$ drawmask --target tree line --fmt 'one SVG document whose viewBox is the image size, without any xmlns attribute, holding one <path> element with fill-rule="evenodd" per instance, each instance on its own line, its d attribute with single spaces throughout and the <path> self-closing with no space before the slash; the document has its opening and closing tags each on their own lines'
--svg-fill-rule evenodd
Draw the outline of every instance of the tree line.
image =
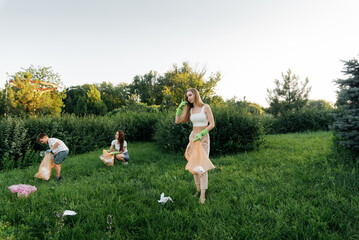
<svg viewBox="0 0 359 240">
<path fill-rule="evenodd" d="M 175 108 L 183 98 L 185 90 L 189 88 L 197 88 L 204 102 L 212 105 L 231 104 L 246 110 L 248 114 L 257 115 L 266 114 L 278 119 L 291 119 L 297 113 L 302 115 L 303 111 L 325 111 L 333 109 L 332 105 L 324 100 L 309 100 L 309 94 L 311 90 L 308 77 L 303 82 L 289 69 L 286 73 L 282 73 L 282 80 L 274 79 L 275 88 L 267 90 L 267 101 L 270 107 L 264 108 L 257 104 L 246 101 L 245 96 L 242 101 L 235 98 L 224 101 L 222 97 L 216 94 L 215 89 L 221 78 L 220 72 L 213 73 L 206 77 L 206 69 L 195 69 L 186 62 L 179 66 L 175 65 L 168 71 L 161 75 L 154 71 L 150 71 L 143 75 L 136 75 L 130 84 L 123 83 L 115 84 L 104 82 L 97 84 L 85 84 L 63 88 L 60 75 L 50 67 L 36 67 L 32 66 L 22 69 L 9 77 L 6 82 L 5 88 L 0 90 L 0 116 L 5 117 L 9 116 L 34 117 L 41 115 L 59 116 L 63 113 L 74 114 L 78 116 L 93 115 L 104 115 L 110 112 L 123 108 L 134 106 L 150 106 L 161 111 Z M 343 61 L 345 67 L 343 73 L 347 75 L 347 79 L 339 79 L 334 82 L 338 85 L 338 99 L 334 106 L 336 108 L 335 119 L 332 129 L 338 132 L 338 144 L 355 151 L 359 155 L 358 133 L 359 129 L 359 64 L 357 58 L 347 61 Z"/>
<path fill-rule="evenodd" d="M 188 63 L 184 62 L 181 66 L 173 65 L 172 69 L 161 75 L 154 71 L 151 71 L 143 75 L 136 75 L 131 84 L 121 83 L 115 85 L 109 82 L 104 82 L 97 84 L 86 84 L 75 86 L 71 86 L 64 89 L 60 89 L 62 84 L 59 74 L 54 72 L 51 67 L 35 67 L 31 66 L 16 73 L 10 76 L 4 90 L 1 90 L 1 115 L 25 115 L 29 116 L 46 115 L 53 115 L 58 116 L 62 113 L 73 113 L 80 116 L 91 114 L 99 115 L 103 115 L 116 109 L 135 103 L 140 103 L 148 105 L 157 105 L 162 109 L 168 109 L 174 106 L 183 99 L 183 95 L 186 89 L 193 87 L 198 89 L 204 101 L 212 104 L 223 101 L 222 97 L 216 95 L 215 90 L 217 83 L 221 80 L 221 76 L 219 72 L 213 73 L 207 78 L 205 69 L 199 70 L 192 68 Z M 59 88 L 47 91 L 43 91 L 42 82 L 58 84 Z"/>
<path fill-rule="evenodd" d="M 162 75 L 153 70 L 143 75 L 136 75 L 131 84 L 121 83 L 115 85 L 110 82 L 104 82 L 96 84 L 86 84 L 68 87 L 63 90 L 60 75 L 54 72 L 51 67 L 34 67 L 24 68 L 10 76 L 5 87 L 0 93 L 1 116 L 11 115 L 22 116 L 52 115 L 58 116 L 62 113 L 68 113 L 83 116 L 92 114 L 97 115 L 102 115 L 120 108 L 136 104 L 144 104 L 148 106 L 155 106 L 159 109 L 166 110 L 173 108 L 182 100 L 185 90 L 192 87 L 197 88 L 204 102 L 219 105 L 225 102 L 222 97 L 216 94 L 215 89 L 221 78 L 220 72 L 212 73 L 206 78 L 206 69 L 195 69 L 185 62 L 181 66 L 175 65 Z M 275 80 L 275 88 L 267 91 L 268 108 L 264 108 L 257 104 L 246 101 L 245 96 L 242 101 L 235 98 L 226 101 L 236 103 L 253 114 L 260 114 L 266 112 L 277 117 L 289 113 L 299 111 L 304 108 L 326 109 L 332 108 L 331 104 L 323 100 L 310 100 L 308 96 L 311 89 L 308 77 L 304 83 L 289 69 L 286 74 L 282 74 L 282 80 Z M 40 84 L 45 82 L 55 84 L 59 87 L 51 90 Z"/>
</svg>

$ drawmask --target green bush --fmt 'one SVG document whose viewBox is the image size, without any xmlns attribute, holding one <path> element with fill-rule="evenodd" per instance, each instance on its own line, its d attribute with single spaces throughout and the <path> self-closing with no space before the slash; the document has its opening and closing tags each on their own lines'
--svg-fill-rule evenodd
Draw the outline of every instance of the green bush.
<svg viewBox="0 0 359 240">
<path fill-rule="evenodd" d="M 264 112 L 261 116 L 260 114 L 260 121 L 263 128 L 264 133 L 267 134 L 271 134 L 275 133 L 273 127 L 274 123 L 277 119 L 272 114 Z"/>
<path fill-rule="evenodd" d="M 0 139 L 0 160 L 1 158 L 0 166 L 0 170 L 5 169 L 10 169 L 20 167 L 25 167 L 35 160 L 35 162 L 38 158 L 33 150 L 29 150 L 29 143 L 27 137 L 28 131 L 25 125 L 26 120 L 22 120 L 21 118 L 15 118 L 9 117 L 9 118 L 1 120 L 0 125 L 0 131 L 2 135 Z"/>
<path fill-rule="evenodd" d="M 24 121 L 24 125 L 27 131 L 26 140 L 26 142 L 30 144 L 30 146 L 36 150 L 40 150 L 42 151 L 48 149 L 48 145 L 43 145 L 36 141 L 37 135 L 42 132 L 48 133 L 47 134 L 51 137 L 55 137 L 60 139 L 62 138 L 56 135 L 61 132 L 63 131 L 62 126 L 60 122 L 62 119 L 56 117 L 52 117 L 48 116 L 47 117 L 29 118 L 25 120 Z M 63 117 L 66 118 L 66 115 Z"/>
<path fill-rule="evenodd" d="M 106 115 L 113 115 L 119 113 L 123 113 L 132 112 L 130 113 L 137 112 L 159 112 L 160 110 L 160 106 L 158 105 L 152 105 L 148 106 L 147 104 L 143 103 L 139 103 L 131 101 L 129 101 L 128 100 L 127 105 L 121 107 L 113 110 Z"/>
<path fill-rule="evenodd" d="M 164 114 L 160 112 L 132 112 L 120 113 L 120 112 L 110 118 L 117 124 L 118 128 L 117 130 L 122 130 L 126 133 L 126 138 L 129 141 L 149 141 L 153 140 L 153 136 L 155 132 L 155 127 L 158 120 L 161 119 Z"/>
<path fill-rule="evenodd" d="M 328 131 L 333 123 L 334 119 L 334 114 L 336 110 L 330 109 L 324 110 L 310 109 L 306 109 L 298 112 L 292 113 L 288 113 L 279 117 L 268 116 L 268 114 L 261 115 L 261 121 L 265 129 L 265 132 L 269 134 L 280 133 L 302 132 L 307 131 Z"/>
<path fill-rule="evenodd" d="M 40 163 L 39 151 L 47 150 L 49 146 L 38 143 L 36 138 L 39 133 L 44 132 L 50 137 L 61 139 L 70 148 L 70 154 L 77 154 L 87 152 L 100 147 L 109 147 L 117 130 L 123 130 L 129 143 L 136 141 L 157 141 L 159 146 L 168 151 L 183 151 L 188 142 L 188 138 L 192 128 L 191 124 L 175 125 L 174 112 L 169 113 L 157 111 L 120 111 L 104 116 L 95 116 L 91 115 L 83 117 L 66 114 L 60 117 L 42 117 L 25 119 L 15 118 L 9 118 L 1 120 L 0 129 L 3 135 L 0 141 L 0 170 L 28 166 L 34 163 Z M 259 144 L 262 136 L 262 128 L 258 116 L 253 116 L 233 105 L 213 108 L 216 123 L 216 127 L 210 132 L 212 154 L 227 154 L 251 150 Z"/>
<path fill-rule="evenodd" d="M 247 112 L 243 110 L 230 107 L 224 107 L 220 108 L 214 108 L 213 111 L 216 126 L 213 130 L 211 136 L 211 152 L 214 154 L 230 154 L 240 152 L 249 151 L 254 149 L 260 145 L 263 141 L 263 128 L 261 124 L 260 120 L 258 116 L 254 116 Z"/>
<path fill-rule="evenodd" d="M 263 136 L 263 130 L 259 118 L 248 113 L 235 106 L 223 106 L 220 108 L 213 108 L 212 110 L 215 120 L 215 128 L 210 133 L 210 150 L 211 154 L 228 154 L 252 150 L 260 144 Z M 184 151 L 187 144 L 189 135 L 192 129 L 192 124 L 183 123 L 175 126 L 175 116 L 172 114 L 165 117 L 158 122 L 156 130 L 155 139 L 164 150 L 177 151 Z"/>
<path fill-rule="evenodd" d="M 37 135 L 42 132 L 47 133 L 49 137 L 54 137 L 62 140 L 69 148 L 71 154 L 83 153 L 100 147 L 109 146 L 114 137 L 117 130 L 124 130 L 127 142 L 140 141 L 152 141 L 157 121 L 162 118 L 163 113 L 154 111 L 152 112 L 119 112 L 113 115 L 101 116 L 95 116 L 91 115 L 82 117 L 66 114 L 61 117 L 43 117 L 23 119 L 17 118 L 12 118 L 2 119 L 0 123 L 0 131 L 4 134 L 0 140 L 0 170 L 28 166 L 35 162 L 38 163 L 42 160 L 38 152 L 48 149 L 48 145 L 44 145 L 37 142 Z"/>
<path fill-rule="evenodd" d="M 154 138 L 158 144 L 159 147 L 167 151 L 175 152 L 184 151 L 189 141 L 189 135 L 192 130 L 192 126 L 186 123 L 180 124 L 175 124 L 175 116 L 172 112 L 172 114 L 168 114 L 163 116 L 157 123 Z"/>
</svg>

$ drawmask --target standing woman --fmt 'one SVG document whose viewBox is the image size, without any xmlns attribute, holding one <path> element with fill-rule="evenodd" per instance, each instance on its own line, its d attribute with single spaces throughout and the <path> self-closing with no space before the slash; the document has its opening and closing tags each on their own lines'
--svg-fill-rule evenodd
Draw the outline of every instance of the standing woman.
<svg viewBox="0 0 359 240">
<path fill-rule="evenodd" d="M 178 124 L 183 122 L 187 122 L 191 121 L 193 125 L 193 129 L 189 137 L 189 141 L 194 140 L 194 142 L 200 140 L 201 145 L 209 157 L 210 147 L 210 143 L 209 132 L 215 127 L 214 118 L 210 107 L 208 104 L 204 104 L 201 99 L 198 90 L 194 88 L 186 89 L 184 100 L 180 104 L 177 109 L 175 123 Z M 201 192 L 200 197 L 201 204 L 205 202 L 205 193 L 208 188 L 208 173 L 206 172 L 200 175 L 194 175 L 195 185 L 196 183 L 197 190 Z M 182 114 L 183 109 L 186 111 Z"/>
<path fill-rule="evenodd" d="M 129 156 L 127 148 L 127 143 L 125 140 L 125 135 L 123 131 L 120 130 L 116 132 L 115 138 L 116 139 L 111 142 L 111 147 L 109 151 L 109 152 L 118 151 L 118 154 L 115 155 L 115 158 L 120 161 L 124 163 L 123 164 L 127 165 L 129 160 Z"/>
</svg>

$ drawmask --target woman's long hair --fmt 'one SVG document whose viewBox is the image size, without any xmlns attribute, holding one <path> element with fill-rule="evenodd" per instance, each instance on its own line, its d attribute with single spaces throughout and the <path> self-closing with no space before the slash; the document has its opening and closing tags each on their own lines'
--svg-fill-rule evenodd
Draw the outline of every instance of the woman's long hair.
<svg viewBox="0 0 359 240">
<path fill-rule="evenodd" d="M 122 151 L 125 138 L 125 135 L 123 131 L 121 130 L 120 129 L 117 133 L 119 134 L 117 141 L 120 146 L 119 152 L 120 151 Z"/>
<path fill-rule="evenodd" d="M 191 92 L 193 93 L 195 97 L 194 101 L 198 106 L 203 107 L 204 105 L 204 104 L 201 99 L 200 95 L 197 89 L 193 88 L 188 88 L 190 89 L 187 89 L 184 95 L 184 100 L 187 101 L 185 112 L 185 121 L 188 122 L 190 121 L 190 109 L 193 108 L 193 104 L 188 102 L 188 100 L 187 93 L 187 92 Z"/>
</svg>

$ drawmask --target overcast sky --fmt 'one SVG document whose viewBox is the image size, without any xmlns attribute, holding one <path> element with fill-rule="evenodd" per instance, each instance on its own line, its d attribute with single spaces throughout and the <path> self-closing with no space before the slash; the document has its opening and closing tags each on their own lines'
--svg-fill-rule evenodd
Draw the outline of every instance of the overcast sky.
<svg viewBox="0 0 359 240">
<path fill-rule="evenodd" d="M 131 83 L 135 75 L 143 75 L 152 70 L 162 74 L 171 69 L 173 64 L 181 65 L 185 61 L 200 69 L 206 67 L 208 75 L 218 71 L 223 75 L 215 91 L 225 99 L 236 97 L 267 106 L 266 97 L 266 88 L 273 89 L 275 79 L 282 79 L 281 74 L 290 69 L 304 81 L 307 76 L 312 89 L 310 98 L 335 102 L 337 88 L 332 80 L 342 77 L 343 61 L 359 57 L 359 0 L 353 0 L 231 0 L 97 0 L 0 0 L 0 88 L 4 87 L 7 73 L 12 74 L 31 65 L 38 66 L 51 66 L 55 72 L 60 74 L 65 87 L 90 83 L 110 82 L 117 84 L 122 82 Z"/>
</svg>

